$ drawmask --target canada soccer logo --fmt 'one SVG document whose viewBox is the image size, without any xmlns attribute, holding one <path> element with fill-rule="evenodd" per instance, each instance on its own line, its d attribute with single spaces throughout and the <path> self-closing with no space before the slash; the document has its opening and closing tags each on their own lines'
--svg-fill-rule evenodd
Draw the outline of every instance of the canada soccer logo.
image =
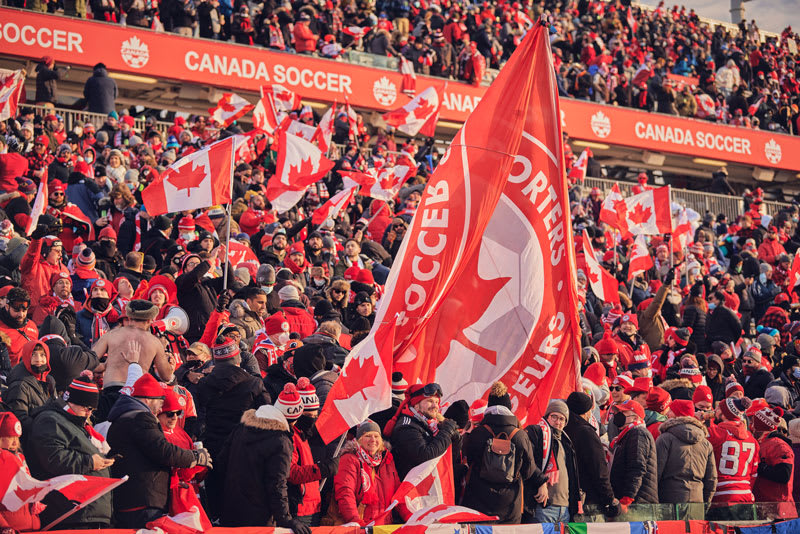
<svg viewBox="0 0 800 534">
<path fill-rule="evenodd" d="M 779 163 L 782 158 L 782 152 L 781 147 L 774 139 L 770 139 L 765 145 L 764 149 L 766 158 L 770 163 L 775 164 Z"/>
<path fill-rule="evenodd" d="M 601 110 L 591 116 L 590 125 L 592 130 L 599 138 L 605 138 L 609 136 L 611 132 L 611 124 L 610 120 Z"/>
<path fill-rule="evenodd" d="M 374 82 L 373 87 L 373 95 L 376 101 L 383 106 L 390 106 L 396 101 L 397 95 L 397 90 L 396 85 L 385 76 L 384 76 Z"/>
<path fill-rule="evenodd" d="M 122 42 L 120 53 L 123 60 L 130 67 L 139 69 L 145 66 L 149 60 L 149 49 L 148 45 L 140 40 L 136 35 Z"/>
</svg>

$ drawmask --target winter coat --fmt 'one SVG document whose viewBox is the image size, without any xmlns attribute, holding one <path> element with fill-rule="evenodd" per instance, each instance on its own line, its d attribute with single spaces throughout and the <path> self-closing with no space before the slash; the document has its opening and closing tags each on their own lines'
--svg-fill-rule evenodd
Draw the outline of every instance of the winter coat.
<svg viewBox="0 0 800 534">
<path fill-rule="evenodd" d="M 299 53 L 308 52 L 312 52 L 316 50 L 317 36 L 311 32 L 308 23 L 299 22 L 294 25 L 295 50 Z"/>
<path fill-rule="evenodd" d="M 767 388 L 774 377 L 766 368 L 762 367 L 750 376 L 742 375 L 738 380 L 740 384 L 742 384 L 745 396 L 751 399 L 762 398 L 764 395 Z"/>
<path fill-rule="evenodd" d="M 296 377 L 289 373 L 285 368 L 280 358 L 278 362 L 269 366 L 266 371 L 266 375 L 263 381 L 266 391 L 270 398 L 276 399 L 287 383 L 296 384 Z"/>
<path fill-rule="evenodd" d="M 485 414 L 480 425 L 466 435 L 462 451 L 471 467 L 466 485 L 462 504 L 467 507 L 499 517 L 498 523 L 519 524 L 521 520 L 523 492 L 523 482 L 531 478 L 530 485 L 538 488 L 547 479 L 536 466 L 528 435 L 520 428 L 518 418 L 505 409 L 498 412 Z M 481 475 L 484 454 L 488 446 L 488 440 L 502 432 L 510 436 L 515 429 L 519 429 L 510 441 L 515 446 L 514 479 L 509 483 L 496 483 L 485 480 Z"/>
<path fill-rule="evenodd" d="M 63 339 L 54 338 L 46 341 L 47 346 L 50 350 L 50 365 L 52 369 L 50 375 L 55 379 L 56 392 L 63 392 L 76 377 L 84 370 L 92 370 L 98 365 L 99 361 L 98 357 L 92 350 L 84 350 L 80 347 L 76 345 L 67 345 Z"/>
<path fill-rule="evenodd" d="M 49 264 L 41 255 L 43 239 L 32 239 L 26 252 L 21 261 L 19 268 L 22 275 L 21 286 L 28 291 L 31 301 L 29 315 L 33 316 L 34 310 L 42 296 L 51 294 L 51 288 L 50 281 L 56 273 L 61 272 L 69 276 L 71 272 L 60 262 L 56 265 Z"/>
<path fill-rule="evenodd" d="M 551 437 L 550 453 L 549 457 L 555 458 L 558 453 L 558 448 L 563 448 L 566 473 L 569 489 L 569 511 L 571 516 L 578 512 L 578 504 L 580 500 L 580 484 L 576 459 L 572 441 L 568 435 L 562 431 L 560 440 Z M 544 458 L 543 430 L 539 425 L 529 425 L 525 429 L 531 443 L 532 452 L 535 464 L 540 471 L 544 472 L 548 458 Z M 541 483 L 541 478 L 535 475 L 525 480 L 524 489 L 525 511 L 532 514 L 538 504 L 535 500 L 535 496 Z M 558 476 L 564 476 L 560 471 Z"/>
<path fill-rule="evenodd" d="M 256 313 L 252 311 L 244 300 L 240 299 L 236 299 L 231 302 L 229 309 L 230 311 L 230 320 L 233 324 L 242 328 L 245 333 L 243 339 L 249 339 L 253 337 L 257 331 L 263 328 L 263 323 Z"/>
<path fill-rule="evenodd" d="M 457 430 L 456 422 L 446 419 L 438 424 L 438 431 L 435 436 L 429 427 L 411 415 L 410 410 L 404 409 L 399 416 L 390 438 L 392 439 L 396 466 L 399 477 L 403 479 L 413 467 L 444 454 L 451 443 L 452 436 Z"/>
<path fill-rule="evenodd" d="M 7 345 L 9 361 L 12 366 L 17 365 L 21 360 L 23 352 L 23 347 L 32 340 L 38 339 L 38 329 L 35 323 L 29 318 L 21 329 L 7 323 L 2 318 L 3 314 L 8 313 L 6 310 L 0 310 L 0 332 L 8 336 L 11 343 Z"/>
<path fill-rule="evenodd" d="M 215 459 L 228 436 L 238 423 L 245 411 L 258 408 L 262 405 L 272 403 L 261 381 L 236 365 L 217 363 L 209 374 L 198 383 L 196 401 L 198 419 L 203 425 L 201 433 L 205 445 Z"/>
<path fill-rule="evenodd" d="M 664 343 L 664 322 L 661 315 L 661 309 L 666 299 L 670 286 L 666 284 L 662 284 L 655 296 L 648 306 L 643 310 L 638 313 L 639 333 L 648 345 L 651 351 L 657 350 Z"/>
<path fill-rule="evenodd" d="M 39 63 L 35 68 L 36 74 L 36 86 L 35 103 L 56 103 L 57 82 L 61 77 L 61 72 L 57 69 L 52 69 L 43 63 Z"/>
<path fill-rule="evenodd" d="M 674 378 L 663 381 L 658 385 L 660 387 L 668 392 L 672 400 L 684 399 L 685 400 L 691 400 L 693 396 L 696 386 L 689 379 L 683 378 Z M 646 421 L 646 424 L 650 424 L 653 421 Z"/>
<path fill-rule="evenodd" d="M 789 396 L 789 403 L 788 408 L 793 408 L 800 397 L 800 382 L 787 376 L 785 372 L 781 372 L 778 378 L 768 384 L 768 387 L 778 386 L 786 388 Z"/>
<path fill-rule="evenodd" d="M 307 438 L 303 432 L 295 426 L 292 430 L 293 451 L 289 477 L 288 493 L 290 506 L 290 512 L 293 516 L 300 517 L 313 515 L 321 510 L 320 481 L 323 477 L 319 466 L 315 462 Z"/>
<path fill-rule="evenodd" d="M 190 272 L 181 274 L 175 281 L 177 289 L 178 303 L 188 314 L 190 322 L 189 328 L 184 336 L 190 343 L 200 339 L 211 314 L 216 306 L 217 297 L 223 286 L 223 278 L 204 279 L 204 275 L 211 269 L 211 264 L 207 261 L 203 261 Z M 233 281 L 233 269 L 229 269 L 229 288 Z M 233 421 L 239 420 L 237 416 Z"/>
<path fill-rule="evenodd" d="M 780 503 L 778 511 L 781 518 L 797 517 L 792 494 L 794 473 L 794 463 L 795 457 L 790 440 L 779 432 L 772 432 L 761 439 L 759 445 L 759 453 L 758 474 L 753 483 L 753 492 L 756 502 Z"/>
<path fill-rule="evenodd" d="M 339 342 L 331 336 L 322 332 L 317 332 L 302 340 L 303 344 L 317 344 L 324 347 L 324 353 L 326 361 L 338 365 L 339 367 L 343 367 L 345 358 L 349 352 L 339 344 Z"/>
<path fill-rule="evenodd" d="M 85 82 L 83 95 L 87 102 L 89 112 L 107 114 L 115 110 L 115 101 L 118 95 L 117 85 L 113 79 L 109 77 L 107 70 L 103 67 L 94 67 L 92 76 Z"/>
<path fill-rule="evenodd" d="M 569 437 L 573 445 L 581 489 L 585 495 L 584 505 L 610 506 L 614 499 L 614 494 L 610 481 L 608 464 L 606 460 L 604 447 L 597 433 L 592 425 L 582 418 L 570 413 L 569 421 L 563 430 Z"/>
<path fill-rule="evenodd" d="M 290 331 L 294 333 L 298 333 L 302 339 L 310 336 L 316 331 L 316 322 L 311 314 L 307 310 L 305 306 L 300 301 L 294 300 L 288 300 L 281 303 L 281 310 L 286 314 L 286 320 L 290 326 Z"/>
<path fill-rule="evenodd" d="M 220 460 L 215 467 L 225 474 L 225 481 L 222 506 L 221 525 L 228 527 L 250 526 L 263 527 L 275 523 L 285 526 L 290 519 L 287 487 L 293 447 L 289 426 L 282 414 L 276 412 L 269 418 L 256 417 L 255 410 L 248 410 L 241 416 L 241 424 L 235 427 L 220 456 Z"/>
<path fill-rule="evenodd" d="M 635 503 L 658 503 L 658 474 L 655 442 L 651 434 L 642 424 L 630 429 L 618 442 L 613 453 L 613 460 L 610 470 L 611 483 L 616 497 L 621 500 L 625 497 L 631 497 Z"/>
<path fill-rule="evenodd" d="M 192 452 L 173 445 L 166 439 L 157 419 L 143 402 L 131 396 L 121 395 L 114 404 L 107 419 L 111 422 L 106 439 L 111 448 L 109 455 L 119 454 L 123 457 L 116 460 L 111 469 L 112 476 L 119 478 L 128 474 L 129 480 L 114 491 L 113 500 L 115 513 L 142 507 L 155 508 L 167 511 L 170 492 L 170 475 L 173 468 L 190 468 L 196 459 Z"/>
<path fill-rule="evenodd" d="M 339 512 L 345 523 L 356 522 L 363 526 L 375 521 L 375 525 L 392 524 L 392 514 L 384 514 L 384 510 L 392 503 L 392 496 L 401 483 L 396 470 L 393 456 L 388 443 L 383 443 L 387 448 L 379 465 L 375 466 L 369 465 L 362 461 L 357 452 L 359 445 L 354 441 L 348 441 L 343 448 L 337 473 L 334 477 L 334 496 Z M 359 514 L 359 505 L 364 505 L 363 516 Z"/>
<path fill-rule="evenodd" d="M 741 323 L 735 313 L 725 306 L 719 306 L 708 314 L 706 324 L 706 343 L 710 346 L 715 341 L 721 341 L 727 344 L 732 342 L 735 343 L 741 337 L 742 327 Z M 698 346 L 698 350 L 702 350 L 702 346 Z"/>
<path fill-rule="evenodd" d="M 711 340 L 706 341 L 706 336 L 708 313 L 701 308 L 693 305 L 684 308 L 683 315 L 682 327 L 688 327 L 692 328 L 692 333 L 689 340 L 700 350 L 704 350 L 707 342 L 710 344 Z"/>
<path fill-rule="evenodd" d="M 3 400 L 10 409 L 23 425 L 23 433 L 27 432 L 32 422 L 31 415 L 34 410 L 42 406 L 55 397 L 56 390 L 55 379 L 49 375 L 50 371 L 49 360 L 49 349 L 46 344 L 32 339 L 23 348 L 21 361 L 12 370 L 7 379 L 8 389 L 3 395 Z M 47 370 L 35 376 L 31 368 L 31 356 L 36 346 L 43 347 L 48 361 Z"/>
<path fill-rule="evenodd" d="M 311 385 L 315 387 L 320 402 L 320 406 L 324 406 L 325 400 L 328 394 L 339 376 L 339 374 L 333 371 L 325 370 L 320 370 L 312 376 L 310 378 Z"/>
<path fill-rule="evenodd" d="M 87 475 L 99 477 L 111 477 L 110 469 L 94 470 L 92 455 L 101 453 L 91 440 L 89 433 L 85 428 L 85 419 L 66 411 L 64 401 L 57 399 L 49 402 L 37 412 L 29 435 L 26 440 L 27 459 L 33 476 L 42 480 L 62 475 L 73 474 Z M 111 524 L 112 504 L 111 493 L 107 493 L 65 521 L 68 524 L 92 523 Z M 42 517 L 45 525 L 72 507 L 61 494 L 54 492 L 48 495 L 44 502 L 48 507 Z"/>
<path fill-rule="evenodd" d="M 713 448 L 707 438 L 708 433 L 704 425 L 693 417 L 677 417 L 663 422 L 660 427 L 660 435 L 656 441 L 656 447 L 658 466 L 658 485 L 659 503 L 691 503 L 710 502 L 716 488 L 717 478 Z"/>
</svg>

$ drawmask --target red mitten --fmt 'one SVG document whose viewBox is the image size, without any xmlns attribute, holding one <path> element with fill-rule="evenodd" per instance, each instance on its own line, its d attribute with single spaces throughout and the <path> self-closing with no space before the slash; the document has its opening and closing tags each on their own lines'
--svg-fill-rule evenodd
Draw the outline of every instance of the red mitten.
<svg viewBox="0 0 800 534">
<path fill-rule="evenodd" d="M 619 500 L 622 513 L 627 513 L 629 505 L 633 503 L 633 499 L 630 497 L 626 496 Z"/>
</svg>

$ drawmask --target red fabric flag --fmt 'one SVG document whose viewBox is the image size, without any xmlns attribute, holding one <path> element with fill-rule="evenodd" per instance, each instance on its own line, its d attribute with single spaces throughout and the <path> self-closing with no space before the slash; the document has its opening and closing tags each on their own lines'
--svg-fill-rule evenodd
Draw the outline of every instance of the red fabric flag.
<svg viewBox="0 0 800 534">
<path fill-rule="evenodd" d="M 452 466 L 452 453 L 449 447 L 446 452 L 411 469 L 403 480 L 398 488 L 392 496 L 392 503 L 389 510 L 398 504 L 403 504 L 411 514 L 437 505 L 453 505 L 455 501 L 455 491 Z"/>
<path fill-rule="evenodd" d="M 547 30 L 539 24 L 528 33 L 454 139 L 428 183 L 412 223 L 396 257 L 370 335 L 352 350 L 343 370 L 348 373 L 378 359 L 376 346 L 389 346 L 393 356 L 390 366 L 381 358 L 380 373 L 372 369 L 345 398 L 329 395 L 320 417 L 319 429 L 339 418 L 339 424 L 322 438 L 329 441 L 374 411 L 391 407 L 387 372 L 400 371 L 409 383 L 439 382 L 444 392 L 443 402 L 465 399 L 469 404 L 485 396 L 494 381 L 501 380 L 508 384 L 514 410 L 522 421 L 539 419 L 551 397 L 564 398 L 577 387 L 579 346 L 576 271 L 569 210 L 556 84 Z M 379 385 L 363 388 L 364 384 L 379 383 L 369 378 L 380 375 Z"/>
<path fill-rule="evenodd" d="M 261 94 L 262 98 L 268 94 L 272 95 L 275 108 L 277 112 L 289 112 L 300 107 L 301 103 L 301 99 L 299 95 L 293 91 L 279 84 L 269 84 L 261 86 Z"/>
<path fill-rule="evenodd" d="M 591 286 L 592 290 L 599 299 L 604 302 L 620 303 L 618 288 L 619 285 L 617 280 L 601 266 L 597 260 L 588 235 L 584 229 L 583 238 L 583 245 L 584 259 L 586 264 L 587 270 L 586 274 Z"/>
<path fill-rule="evenodd" d="M 625 230 L 634 235 L 654 235 L 672 232 L 671 201 L 670 186 L 666 186 L 654 189 L 626 198 L 625 203 L 626 207 Z"/>
<path fill-rule="evenodd" d="M 146 524 L 147 529 L 161 528 L 167 534 L 198 534 L 210 530 L 212 525 L 203 508 L 192 486 L 181 484 L 174 474 L 171 481 L 171 493 L 169 515 L 163 516 Z"/>
<path fill-rule="evenodd" d="M 347 96 L 345 96 L 345 102 L 346 112 L 349 124 L 350 134 L 357 136 L 358 134 L 358 116 L 349 103 Z"/>
<path fill-rule="evenodd" d="M 321 206 L 312 213 L 312 224 L 317 225 L 321 225 L 327 219 L 336 219 L 341 210 L 345 208 L 350 202 L 355 192 L 356 187 L 350 187 L 340 191 L 333 196 Z"/>
<path fill-rule="evenodd" d="M 154 181 L 142 191 L 142 198 L 149 215 L 156 215 L 173 212 L 206 208 L 213 205 L 229 203 L 231 199 L 231 186 L 233 178 L 233 165 L 234 151 L 237 141 L 243 136 L 233 136 L 212 144 L 201 150 L 192 153 L 174 163 Z"/>
<path fill-rule="evenodd" d="M 635 17 L 634 17 L 630 6 L 628 6 L 627 11 L 627 15 L 626 19 L 628 25 L 631 30 L 631 35 L 633 35 L 637 32 L 638 26 Z"/>
<path fill-rule="evenodd" d="M 416 90 L 416 74 L 413 67 L 413 63 L 409 60 L 402 56 L 400 56 L 400 72 L 402 75 L 402 92 L 411 97 L 415 96 Z"/>
<path fill-rule="evenodd" d="M 382 200 L 392 200 L 396 196 L 400 189 L 407 179 L 414 175 L 416 168 L 408 165 L 399 165 L 390 168 L 386 167 L 378 170 L 374 169 L 369 169 L 363 173 L 355 171 L 338 171 L 343 178 L 344 187 L 348 187 L 356 185 L 361 186 L 359 194 Z"/>
<path fill-rule="evenodd" d="M 321 179 L 335 164 L 324 156 L 318 148 L 304 139 L 281 130 L 279 134 L 278 155 L 275 174 L 268 182 L 266 193 L 267 199 L 271 202 L 274 209 L 281 213 L 288 211 L 301 199 L 308 186 Z"/>
<path fill-rule="evenodd" d="M 250 263 L 258 267 L 260 263 L 252 249 L 248 246 L 233 239 L 230 240 L 230 249 L 228 252 L 228 257 L 231 267 L 236 268 L 246 263 Z"/>
<path fill-rule="evenodd" d="M 654 263 L 647 246 L 644 235 L 640 235 L 635 238 L 634 245 L 631 250 L 629 265 L 628 280 L 632 279 L 637 275 L 653 267 Z"/>
<path fill-rule="evenodd" d="M 218 122 L 220 129 L 228 126 L 254 109 L 254 106 L 245 99 L 234 93 L 224 93 L 218 102 L 216 107 L 209 109 L 210 118 Z"/>
<path fill-rule="evenodd" d="M 696 116 L 699 118 L 703 118 L 714 117 L 716 113 L 715 103 L 712 97 L 707 94 L 697 94 L 695 98 L 697 105 L 697 109 Z"/>
<path fill-rule="evenodd" d="M 618 185 L 615 183 L 609 193 L 602 202 L 599 218 L 600 221 L 605 223 L 624 232 L 628 230 L 624 222 L 626 216 L 626 205 L 623 197 L 620 192 Z"/>
<path fill-rule="evenodd" d="M 48 169 L 46 166 L 43 170 L 43 174 L 40 179 L 40 183 L 38 189 L 31 211 L 30 216 L 26 230 L 26 236 L 31 234 L 38 224 L 39 217 L 44 213 L 48 205 L 49 200 L 48 185 Z"/>
<path fill-rule="evenodd" d="M 588 148 L 582 151 L 578 159 L 573 166 L 569 173 L 569 178 L 574 180 L 579 183 L 583 183 L 586 177 L 588 165 L 588 161 L 593 155 L 590 149 Z"/>
<path fill-rule="evenodd" d="M 292 120 L 287 123 L 286 131 L 290 134 L 295 135 L 304 139 L 309 142 L 313 142 L 317 129 L 312 126 L 296 120 Z"/>
<path fill-rule="evenodd" d="M 384 114 L 383 118 L 386 123 L 411 136 L 419 134 L 433 136 L 438 118 L 442 100 L 440 93 L 433 87 L 428 87 L 399 109 Z"/>
<path fill-rule="evenodd" d="M 365 36 L 373 28 L 369 27 L 347 26 L 342 27 L 342 32 L 355 38 L 355 39 L 359 39 Z"/>
<path fill-rule="evenodd" d="M 19 101 L 24 98 L 25 69 L 15 70 L 0 69 L 0 122 L 16 116 Z"/>
<path fill-rule="evenodd" d="M 321 118 L 313 137 L 312 141 L 316 141 L 318 147 L 322 152 L 327 154 L 331 146 L 331 141 L 334 129 L 334 116 L 337 105 L 335 100 L 333 104 Z"/>
<path fill-rule="evenodd" d="M 436 531 L 431 532 L 429 526 L 435 523 L 470 523 L 496 521 L 499 516 L 489 516 L 475 510 L 466 507 L 460 506 L 440 504 L 416 512 L 408 519 L 404 525 L 393 532 L 403 534 L 436 534 Z M 454 532 L 451 526 L 446 532 Z"/>
<path fill-rule="evenodd" d="M 268 93 L 259 100 L 253 111 L 253 124 L 255 128 L 271 134 L 278 128 L 280 122 L 277 115 L 272 94 Z"/>
<path fill-rule="evenodd" d="M 692 243 L 694 234 L 694 229 L 688 217 L 687 209 L 683 208 L 678 215 L 675 228 L 672 234 L 672 252 L 679 252 L 687 248 Z"/>
<path fill-rule="evenodd" d="M 793 260 L 791 265 L 789 274 L 787 278 L 787 288 L 793 288 L 800 283 L 800 253 L 795 253 Z"/>
</svg>

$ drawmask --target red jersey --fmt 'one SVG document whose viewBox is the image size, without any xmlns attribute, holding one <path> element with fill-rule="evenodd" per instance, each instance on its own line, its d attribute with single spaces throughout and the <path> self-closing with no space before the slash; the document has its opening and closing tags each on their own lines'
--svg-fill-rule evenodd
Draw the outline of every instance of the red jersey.
<svg viewBox="0 0 800 534">
<path fill-rule="evenodd" d="M 718 475 L 717 491 L 714 495 L 712 502 L 733 503 L 749 503 L 754 502 L 751 482 L 757 471 L 759 456 L 759 444 L 745 426 L 743 422 L 733 422 L 727 421 L 719 424 L 712 424 L 709 429 L 709 441 L 713 447 Z"/>
</svg>

